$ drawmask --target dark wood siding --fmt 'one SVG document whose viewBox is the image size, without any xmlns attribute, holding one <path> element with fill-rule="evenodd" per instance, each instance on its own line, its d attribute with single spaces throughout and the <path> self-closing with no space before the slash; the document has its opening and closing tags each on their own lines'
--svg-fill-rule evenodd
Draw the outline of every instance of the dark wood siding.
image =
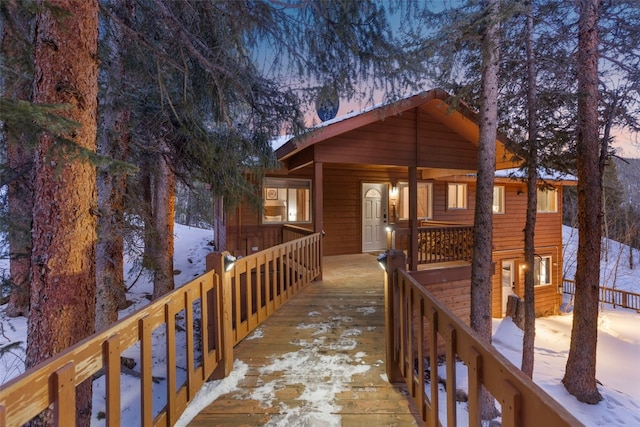
<svg viewBox="0 0 640 427">
<path fill-rule="evenodd" d="M 382 165 L 398 165 L 407 166 L 414 165 L 416 161 L 415 111 L 411 110 L 399 116 L 388 117 L 382 122 L 373 123 L 319 143 L 315 145 L 316 153 L 316 161 L 327 163 L 342 163 Z M 393 150 L 388 150 L 391 145 Z"/>
<path fill-rule="evenodd" d="M 433 294 L 436 298 L 454 314 L 466 324 L 470 326 L 470 303 L 471 299 L 470 292 L 470 279 L 463 279 L 461 280 L 451 280 L 444 282 L 423 283 L 420 281 L 423 287 Z M 438 336 L 438 345 L 437 352 L 440 356 L 445 353 L 446 343 L 446 339 L 442 336 Z M 428 333 L 423 343 L 426 353 L 430 347 L 429 338 Z M 424 326 L 428 331 L 430 326 L 428 321 L 424 321 Z M 417 335 L 418 331 L 413 331 Z M 470 270 L 468 267 L 469 273 L 470 277 Z"/>
<path fill-rule="evenodd" d="M 383 169 L 352 168 L 347 166 L 337 167 L 326 165 L 324 171 L 324 228 L 326 235 L 323 241 L 323 250 L 325 255 L 336 255 L 358 253 L 362 253 L 362 197 L 361 191 L 363 182 L 388 183 L 392 179 L 393 173 Z"/>
<path fill-rule="evenodd" d="M 420 167 L 431 167 L 449 169 L 471 169 L 475 170 L 477 167 L 477 147 L 473 144 L 465 140 L 449 128 L 434 119 L 427 113 L 420 110 L 417 128 L 418 135 L 417 164 Z"/>
<path fill-rule="evenodd" d="M 514 260 L 519 261 L 520 265 L 524 265 L 524 234 L 526 207 L 527 201 L 525 184 L 505 184 L 505 214 L 494 214 L 494 223 L 493 236 L 494 254 L 493 259 L 496 264 L 496 273 L 493 277 L 493 317 L 501 317 L 502 291 L 500 267 L 502 260 Z M 551 284 L 535 288 L 535 309 L 537 315 L 557 314 L 562 295 L 558 291 L 562 278 L 562 188 L 558 188 L 558 213 L 538 213 L 536 219 L 535 243 L 537 256 L 550 256 L 552 261 Z M 524 274 L 522 268 L 518 268 L 518 274 L 515 279 L 516 285 L 515 293 L 520 297 L 524 297 Z"/>
</svg>

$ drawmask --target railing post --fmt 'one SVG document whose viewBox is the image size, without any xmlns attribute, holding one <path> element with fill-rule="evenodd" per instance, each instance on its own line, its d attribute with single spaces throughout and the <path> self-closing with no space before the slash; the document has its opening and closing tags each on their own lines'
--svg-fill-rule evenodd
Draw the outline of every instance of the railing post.
<svg viewBox="0 0 640 427">
<path fill-rule="evenodd" d="M 395 318 L 396 314 L 394 310 L 395 304 L 393 297 L 394 293 L 394 287 L 398 279 L 398 268 L 406 268 L 406 259 L 403 251 L 393 249 L 386 252 L 386 265 L 384 277 L 385 307 L 385 334 L 386 356 L 386 371 L 389 382 L 394 383 L 403 382 L 404 378 L 396 361 L 395 348 L 395 338 L 394 333 L 395 329 Z"/>
<path fill-rule="evenodd" d="M 207 256 L 207 270 L 213 269 L 220 278 L 221 283 L 220 296 L 220 301 L 218 301 L 218 311 L 212 307 L 208 312 L 209 316 L 215 316 L 216 312 L 221 313 L 222 323 L 220 330 L 221 335 L 220 340 L 222 348 L 217 350 L 221 352 L 220 360 L 218 366 L 210 376 L 209 380 L 219 379 L 227 377 L 233 369 L 233 334 L 231 274 L 225 270 L 225 257 L 231 253 L 225 252 L 213 252 Z M 210 320 L 209 325 L 215 324 L 215 319 Z"/>
</svg>

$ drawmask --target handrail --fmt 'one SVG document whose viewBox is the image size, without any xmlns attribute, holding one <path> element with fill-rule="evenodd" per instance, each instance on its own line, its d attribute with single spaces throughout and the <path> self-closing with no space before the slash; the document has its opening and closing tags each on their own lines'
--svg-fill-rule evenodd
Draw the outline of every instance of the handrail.
<svg viewBox="0 0 640 427">
<path fill-rule="evenodd" d="M 405 270 L 404 254 L 399 251 L 389 251 L 387 258 L 387 272 L 385 276 L 387 320 L 387 373 L 391 381 L 404 381 L 424 421 L 431 426 L 456 425 L 456 361 L 461 360 L 468 368 L 468 397 L 469 425 L 480 425 L 480 390 L 483 385 L 501 405 L 502 425 L 523 427 L 545 425 L 561 426 L 580 425 L 578 420 L 489 344 L 480 339 L 476 333 L 452 313 Z M 444 346 L 446 369 L 446 402 L 438 402 L 438 382 L 435 377 L 428 381 L 425 377 L 425 369 L 429 368 L 432 374 L 438 372 L 439 346 Z M 447 421 L 440 420 L 439 403 L 446 404 Z"/>
<path fill-rule="evenodd" d="M 314 233 L 313 230 L 308 229 L 303 227 L 290 224 L 283 224 L 282 229 L 282 242 L 286 242 L 310 235 Z"/>
<path fill-rule="evenodd" d="M 212 377 L 224 376 L 230 372 L 233 362 L 233 346 L 248 334 L 302 287 L 320 274 L 321 234 L 315 234 L 277 246 L 238 260 L 228 273 L 219 267 L 204 274 L 131 314 L 107 329 L 91 336 L 15 378 L 0 387 L 0 427 L 21 426 L 51 407 L 54 424 L 60 426 L 75 425 L 75 388 L 84 381 L 103 371 L 106 376 L 106 425 L 120 426 L 121 401 L 120 396 L 121 356 L 124 351 L 139 345 L 140 408 L 143 426 L 173 425 L 205 382 Z M 152 334 L 159 328 L 164 328 L 163 340 L 167 354 L 166 405 L 157 414 L 153 414 L 152 399 L 152 368 Z M 186 379 L 178 385 L 176 361 L 180 355 L 186 360 Z M 242 288 L 252 291 L 243 293 Z"/>
<path fill-rule="evenodd" d="M 606 303 L 612 304 L 614 307 L 618 306 L 635 310 L 640 311 L 640 294 L 624 290 L 603 286 L 599 286 L 599 302 Z M 563 277 L 562 286 L 562 292 L 571 295 L 575 295 L 575 280 L 565 279 Z"/>
</svg>

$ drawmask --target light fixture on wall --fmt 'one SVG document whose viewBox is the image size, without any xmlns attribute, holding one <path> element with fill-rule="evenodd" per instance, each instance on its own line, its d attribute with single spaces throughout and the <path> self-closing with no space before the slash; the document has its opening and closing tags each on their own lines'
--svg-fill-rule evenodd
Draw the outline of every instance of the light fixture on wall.
<svg viewBox="0 0 640 427">
<path fill-rule="evenodd" d="M 398 183 L 394 180 L 391 185 L 391 190 L 390 194 L 392 197 L 396 196 L 398 192 L 397 184 Z"/>
<path fill-rule="evenodd" d="M 377 260 L 381 268 L 386 271 L 387 265 L 387 253 L 385 252 L 386 253 L 381 253 L 381 254 L 377 256 Z"/>
<path fill-rule="evenodd" d="M 233 267 L 235 263 L 237 260 L 237 258 L 229 254 L 224 257 L 223 264 L 224 262 L 224 268 L 225 272 L 229 272 Z"/>
</svg>

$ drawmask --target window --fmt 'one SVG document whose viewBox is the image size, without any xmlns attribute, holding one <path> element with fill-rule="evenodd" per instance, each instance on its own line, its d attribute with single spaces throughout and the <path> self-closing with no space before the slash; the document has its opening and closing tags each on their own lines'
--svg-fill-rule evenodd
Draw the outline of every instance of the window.
<svg viewBox="0 0 640 427">
<path fill-rule="evenodd" d="M 418 182 L 417 185 L 417 215 L 418 219 L 428 219 L 432 218 L 432 183 L 428 182 Z M 395 202 L 392 195 L 391 197 L 392 207 L 395 203 L 397 217 L 401 220 L 405 220 L 409 219 L 409 187 L 407 182 L 401 182 L 397 185 L 398 189 L 397 202 Z"/>
<path fill-rule="evenodd" d="M 557 189 L 537 189 L 537 212 L 546 213 L 554 213 L 558 211 L 557 198 Z"/>
<path fill-rule="evenodd" d="M 504 214 L 505 210 L 505 186 L 494 186 L 493 193 L 493 213 L 498 214 Z"/>
<path fill-rule="evenodd" d="M 263 191 L 263 198 L 264 212 L 262 220 L 263 223 L 281 223 L 310 222 L 311 218 L 311 184 L 309 180 L 279 179 L 268 178 L 264 180 Z"/>
<path fill-rule="evenodd" d="M 448 183 L 447 204 L 448 209 L 467 209 L 467 184 L 461 183 Z"/>
<path fill-rule="evenodd" d="M 542 257 L 536 256 L 534 263 L 534 274 L 535 286 L 540 286 L 547 285 L 551 284 L 551 256 L 546 256 Z"/>
</svg>

